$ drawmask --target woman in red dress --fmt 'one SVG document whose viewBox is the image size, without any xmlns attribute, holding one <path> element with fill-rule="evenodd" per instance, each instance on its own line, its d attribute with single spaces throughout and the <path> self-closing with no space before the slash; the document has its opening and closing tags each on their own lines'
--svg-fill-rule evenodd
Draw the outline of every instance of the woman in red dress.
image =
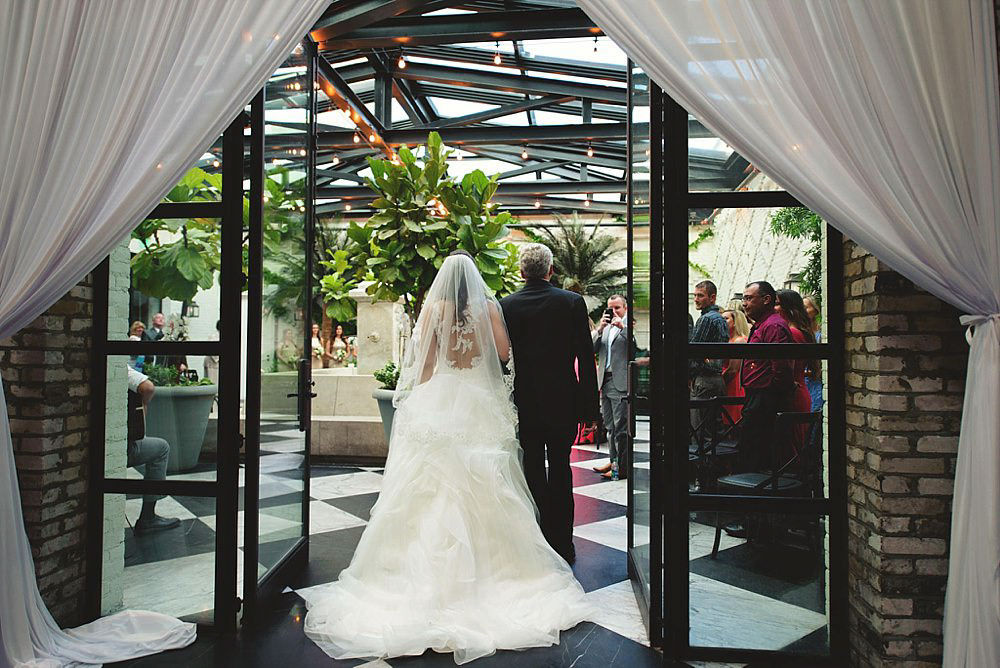
<svg viewBox="0 0 1000 668">
<path fill-rule="evenodd" d="M 721 313 L 729 325 L 729 343 L 746 343 L 749 335 L 750 327 L 745 315 L 739 310 L 726 310 Z M 741 359 L 728 359 L 723 369 L 723 375 L 726 385 L 726 397 L 744 397 L 745 393 L 741 385 L 739 375 Z M 742 406 L 723 406 L 732 424 L 738 422 L 742 413 Z"/>
<path fill-rule="evenodd" d="M 788 323 L 795 343 L 814 343 L 810 321 L 806 312 L 803 300 L 800 294 L 793 290 L 778 290 L 776 296 L 777 311 Z M 794 361 L 793 368 L 793 376 L 795 383 L 795 390 L 792 410 L 796 412 L 810 412 L 812 404 L 812 399 L 805 380 L 806 369 L 810 364 L 810 360 L 800 359 Z M 795 434 L 794 445 L 798 452 L 805 443 L 808 432 L 808 425 L 795 426 Z"/>
</svg>

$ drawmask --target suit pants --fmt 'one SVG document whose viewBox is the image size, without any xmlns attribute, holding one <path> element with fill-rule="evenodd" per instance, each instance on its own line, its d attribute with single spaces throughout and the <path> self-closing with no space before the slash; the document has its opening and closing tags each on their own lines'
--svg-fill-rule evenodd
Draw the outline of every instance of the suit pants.
<svg viewBox="0 0 1000 668">
<path fill-rule="evenodd" d="M 626 475 L 626 462 L 628 455 L 628 411 L 627 394 L 615 388 L 609 376 L 606 377 L 601 389 L 601 407 L 602 417 L 607 431 L 611 461 L 617 461 L 621 476 Z"/>
<path fill-rule="evenodd" d="M 781 390 L 777 391 L 768 389 L 758 390 L 746 388 L 746 401 L 742 413 L 742 429 L 739 450 L 739 468 L 744 471 L 753 471 L 770 470 L 773 465 L 775 450 L 778 446 L 777 440 L 779 435 L 775 433 L 775 420 L 778 412 L 791 410 L 793 396 L 793 392 Z"/>
<path fill-rule="evenodd" d="M 521 414 L 519 428 L 519 438 L 523 453 L 523 466 L 528 486 L 539 512 L 539 524 L 548 543 L 558 552 L 565 556 L 571 551 L 574 515 L 574 505 L 570 464 L 570 453 L 577 429 L 577 422 L 554 421 L 543 416 L 526 416 Z M 549 463 L 547 472 L 545 465 L 546 459 Z"/>
<path fill-rule="evenodd" d="M 156 437 L 146 437 L 136 441 L 129 441 L 127 448 L 127 466 L 134 467 L 142 472 L 145 480 L 164 480 L 166 476 L 170 446 L 166 440 Z M 161 495 L 143 495 L 143 503 L 152 503 L 164 497 Z"/>
<path fill-rule="evenodd" d="M 691 399 L 703 399 L 726 396 L 726 386 L 721 374 L 702 374 L 694 377 L 691 382 L 690 395 Z M 718 431 L 721 413 L 717 405 L 704 408 L 694 408 L 690 410 L 691 423 L 693 429 L 699 430 L 699 437 L 702 442 L 706 442 L 710 436 Z"/>
</svg>

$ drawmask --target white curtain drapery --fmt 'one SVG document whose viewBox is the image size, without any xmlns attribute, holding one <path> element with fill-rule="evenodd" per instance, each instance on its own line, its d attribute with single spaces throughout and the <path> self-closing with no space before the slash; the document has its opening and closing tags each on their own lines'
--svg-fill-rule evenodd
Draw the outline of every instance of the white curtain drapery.
<svg viewBox="0 0 1000 668">
<path fill-rule="evenodd" d="M 945 665 L 950 666 L 1000 666 L 1000 401 L 1000 214 L 997 68 L 993 2 L 986 0 L 697 0 L 666 2 L 660 0 L 578 0 L 581 6 L 664 90 L 724 140 L 821 216 L 918 285 L 969 314 L 964 323 L 974 325 L 956 475 L 949 574 L 945 613 Z"/>
<path fill-rule="evenodd" d="M 5 169 L 0 184 L 0 338 L 5 338 L 31 322 L 95 266 L 143 218 L 242 109 L 329 4 L 328 0 L 161 0 L 152 3 L 129 0 L 0 0 L 0 155 Z M 0 640 L 0 665 L 47 666 L 100 663 L 128 659 L 193 642 L 195 627 L 156 613 L 124 612 L 66 632 L 59 630 L 39 595 L 29 545 L 24 531 L 5 400 L 0 389 Z"/>
</svg>

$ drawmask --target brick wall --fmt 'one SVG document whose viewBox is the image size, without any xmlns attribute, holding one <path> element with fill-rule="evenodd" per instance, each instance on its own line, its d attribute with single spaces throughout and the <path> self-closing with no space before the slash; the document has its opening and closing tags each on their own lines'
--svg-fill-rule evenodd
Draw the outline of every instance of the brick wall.
<svg viewBox="0 0 1000 668">
<path fill-rule="evenodd" d="M 0 341 L 0 369 L 8 408 L 26 529 L 32 549 L 41 594 L 56 620 L 65 626 L 79 623 L 83 605 L 85 568 L 87 461 L 89 395 L 88 378 L 90 365 L 92 294 L 89 276 L 35 321 L 10 338 Z"/>
<path fill-rule="evenodd" d="M 957 310 L 921 290 L 856 245 L 846 241 L 844 249 L 846 292 L 846 359 L 850 618 L 852 666 L 937 666 L 941 660 L 942 613 L 946 580 L 951 501 L 968 350 Z"/>
</svg>

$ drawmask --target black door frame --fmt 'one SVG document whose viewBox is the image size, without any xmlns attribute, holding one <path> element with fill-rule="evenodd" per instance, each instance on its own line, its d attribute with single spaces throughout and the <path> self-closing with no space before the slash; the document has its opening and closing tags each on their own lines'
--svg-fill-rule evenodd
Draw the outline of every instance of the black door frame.
<svg viewBox="0 0 1000 668">
<path fill-rule="evenodd" d="M 213 623 L 198 623 L 224 631 L 235 631 L 241 602 L 236 591 L 238 484 L 239 451 L 242 445 L 239 422 L 240 349 L 241 341 L 240 329 L 242 280 L 243 166 L 244 127 L 248 121 L 242 111 L 223 133 L 222 193 L 220 201 L 161 203 L 150 212 L 148 218 L 220 218 L 221 247 L 219 341 L 139 341 L 108 340 L 109 259 L 105 259 L 94 271 L 93 340 L 90 387 L 91 405 L 89 425 L 91 435 L 87 518 L 89 539 L 87 548 L 86 603 L 88 618 L 100 617 L 103 574 L 103 543 L 104 497 L 108 494 L 154 494 L 211 498 L 215 500 L 216 520 L 215 576 Z M 219 357 L 216 481 L 171 480 L 153 481 L 105 478 L 105 454 L 107 357 L 138 355 L 211 355 Z"/>
<path fill-rule="evenodd" d="M 784 191 L 740 191 L 690 192 L 688 178 L 688 112 L 650 81 L 650 390 L 650 602 L 646 602 L 636 581 L 637 569 L 629 552 L 629 570 L 652 645 L 662 646 L 668 657 L 684 660 L 757 662 L 840 666 L 848 657 L 846 427 L 844 374 L 843 237 L 834 227 L 826 226 L 825 343 L 795 345 L 793 349 L 779 344 L 756 344 L 751 347 L 689 343 L 686 318 L 669 316 L 688 312 L 688 211 L 693 208 L 760 208 L 802 206 L 794 196 Z M 667 448 L 664 444 L 688 441 L 688 359 L 749 358 L 822 359 L 827 365 L 828 498 L 807 500 L 689 493 L 687 482 L 687 448 Z M 688 523 L 691 511 L 741 511 L 826 516 L 829 529 L 829 655 L 810 655 L 776 651 L 690 646 Z M 628 206 L 629 303 L 632 304 L 632 206 Z M 629 484 L 629 546 L 632 542 L 632 480 Z M 629 204 L 632 178 L 632 135 L 629 139 Z M 632 92 L 632 67 L 629 67 L 629 88 Z"/>
</svg>

